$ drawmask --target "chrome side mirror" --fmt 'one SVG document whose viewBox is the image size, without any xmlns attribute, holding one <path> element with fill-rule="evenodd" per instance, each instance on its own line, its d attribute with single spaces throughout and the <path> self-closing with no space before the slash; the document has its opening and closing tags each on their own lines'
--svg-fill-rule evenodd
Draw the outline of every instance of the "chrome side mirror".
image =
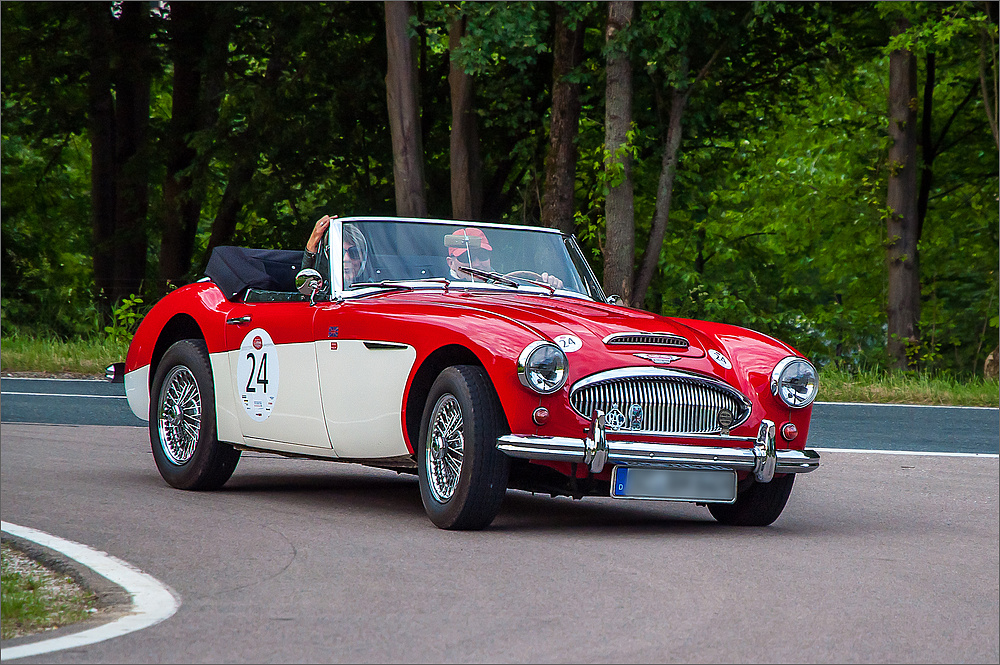
<svg viewBox="0 0 1000 665">
<path fill-rule="evenodd" d="M 296 276 L 295 281 L 296 289 L 302 294 L 310 298 L 310 304 L 314 304 L 316 293 L 323 287 L 323 279 L 319 272 L 312 268 L 306 268 L 299 271 Z"/>
<path fill-rule="evenodd" d="M 616 294 L 613 294 L 607 297 L 607 304 L 618 305 L 622 302 L 620 296 Z"/>
</svg>

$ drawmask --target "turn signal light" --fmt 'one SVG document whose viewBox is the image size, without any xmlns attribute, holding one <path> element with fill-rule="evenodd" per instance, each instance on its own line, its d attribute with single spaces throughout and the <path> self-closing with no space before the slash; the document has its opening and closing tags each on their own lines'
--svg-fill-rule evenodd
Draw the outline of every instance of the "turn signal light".
<svg viewBox="0 0 1000 665">
<path fill-rule="evenodd" d="M 780 431 L 782 438 L 789 442 L 793 441 L 798 435 L 797 428 L 792 422 L 787 422 L 781 426 Z"/>
<path fill-rule="evenodd" d="M 540 426 L 546 424 L 549 418 L 549 412 L 547 408 L 543 407 L 539 407 L 534 410 L 532 417 L 535 424 Z"/>
</svg>

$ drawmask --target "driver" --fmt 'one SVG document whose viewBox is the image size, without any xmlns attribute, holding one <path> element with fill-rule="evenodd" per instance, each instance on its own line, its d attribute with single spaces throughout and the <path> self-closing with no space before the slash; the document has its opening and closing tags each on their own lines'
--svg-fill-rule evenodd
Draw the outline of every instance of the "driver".
<svg viewBox="0 0 1000 665">
<path fill-rule="evenodd" d="M 450 277 L 455 280 L 468 280 L 471 276 L 474 281 L 484 281 L 480 278 L 460 271 L 460 267 L 469 267 L 487 272 L 494 272 L 491 265 L 492 247 L 483 231 L 477 228 L 465 228 L 451 234 L 451 238 L 465 239 L 465 246 L 448 246 L 448 253 L 447 262 L 450 272 Z M 563 287 L 563 281 L 554 275 L 544 272 L 540 275 L 542 281 L 557 289 Z"/>
</svg>

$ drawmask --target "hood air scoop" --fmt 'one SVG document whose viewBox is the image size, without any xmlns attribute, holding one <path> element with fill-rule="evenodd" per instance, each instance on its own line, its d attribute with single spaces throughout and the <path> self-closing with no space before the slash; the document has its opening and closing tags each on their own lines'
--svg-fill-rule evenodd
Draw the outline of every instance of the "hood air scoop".
<svg viewBox="0 0 1000 665">
<path fill-rule="evenodd" d="M 688 340 L 678 335 L 662 333 L 617 333 L 605 337 L 603 341 L 608 346 L 650 346 L 665 347 L 681 349 L 687 349 L 689 345 Z"/>
</svg>

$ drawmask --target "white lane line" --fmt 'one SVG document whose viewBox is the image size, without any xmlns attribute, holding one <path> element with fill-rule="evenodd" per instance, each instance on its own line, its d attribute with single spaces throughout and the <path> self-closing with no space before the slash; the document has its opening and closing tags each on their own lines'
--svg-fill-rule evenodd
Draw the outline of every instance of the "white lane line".
<svg viewBox="0 0 1000 665">
<path fill-rule="evenodd" d="M 99 398 L 122 399 L 127 399 L 127 396 L 107 395 L 70 394 L 54 393 L 24 392 L 10 391 L 0 391 L 0 395 L 42 396 L 53 397 L 80 398 Z"/>
<path fill-rule="evenodd" d="M 827 402 L 815 401 L 814 405 L 833 406 L 892 407 L 911 408 L 954 409 L 992 410 L 996 411 L 1000 410 L 1000 406 L 996 407 L 970 406 L 936 405 L 907 404 L 885 403 L 870 403 L 848 402 Z"/>
<path fill-rule="evenodd" d="M 32 541 L 75 560 L 125 589 L 132 596 L 132 613 L 107 624 L 69 635 L 3 649 L 0 653 L 0 660 L 4 661 L 87 645 L 116 637 L 154 625 L 172 616 L 180 606 L 180 601 L 173 591 L 151 576 L 128 563 L 86 545 L 67 540 L 30 528 L 2 521 L 0 525 L 2 531 Z"/>
<path fill-rule="evenodd" d="M 1000 459 L 1000 454 L 994 453 L 971 453 L 949 452 L 906 451 L 884 450 L 849 449 L 812 447 L 811 449 L 820 452 L 847 453 L 859 453 L 874 454 L 897 455 L 922 456 L 963 457 L 971 457 Z"/>
</svg>

